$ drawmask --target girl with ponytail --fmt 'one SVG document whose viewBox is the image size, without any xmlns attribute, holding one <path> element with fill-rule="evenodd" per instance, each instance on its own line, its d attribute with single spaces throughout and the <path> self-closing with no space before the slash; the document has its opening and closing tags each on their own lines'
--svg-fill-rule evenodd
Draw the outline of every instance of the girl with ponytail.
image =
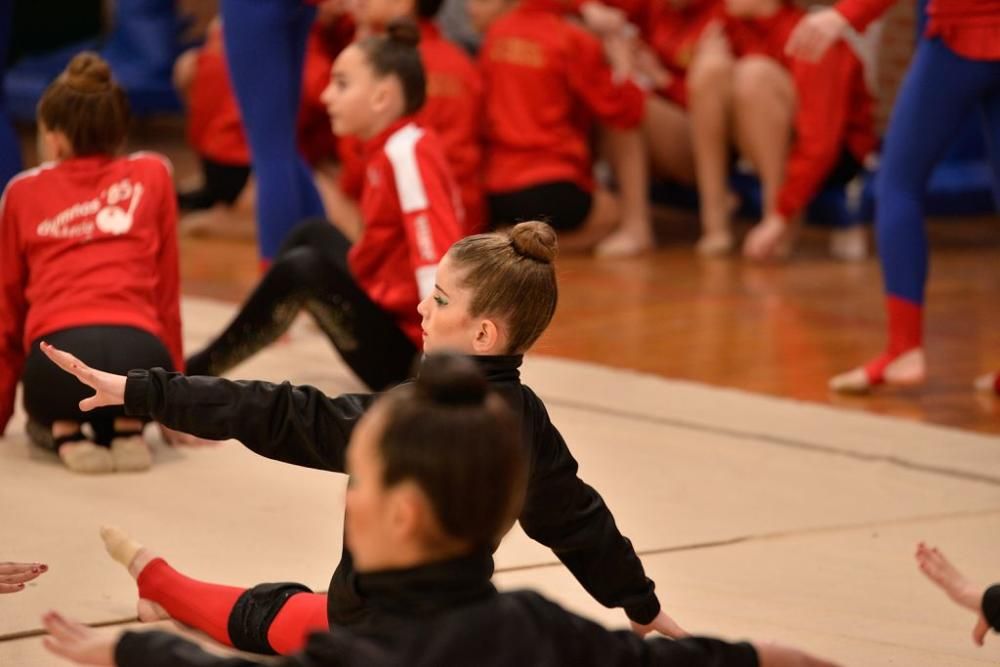
<svg viewBox="0 0 1000 667">
<path fill-rule="evenodd" d="M 34 444 L 55 451 L 68 469 L 83 473 L 144 470 L 151 465 L 150 449 L 142 437 L 144 420 L 126 417 L 120 408 L 105 408 L 84 414 L 79 407 L 87 388 L 53 369 L 38 349 L 42 337 L 119 374 L 137 366 L 155 365 L 183 369 L 176 232 L 177 212 L 170 165 L 162 156 L 148 152 L 120 156 L 128 129 L 129 111 L 125 94 L 113 78 L 108 64 L 94 53 L 77 54 L 44 93 L 38 105 L 39 149 L 46 162 L 11 179 L 0 201 L 0 435 L 4 431 L 13 412 L 17 383 L 21 379 L 30 439 Z M 82 426 L 87 422 L 92 430 L 85 436 Z"/>
</svg>

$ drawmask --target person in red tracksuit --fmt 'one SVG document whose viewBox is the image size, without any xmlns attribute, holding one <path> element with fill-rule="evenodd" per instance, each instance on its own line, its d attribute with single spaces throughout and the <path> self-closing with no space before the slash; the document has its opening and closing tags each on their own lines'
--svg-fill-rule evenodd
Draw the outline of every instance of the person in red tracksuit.
<svg viewBox="0 0 1000 667">
<path fill-rule="evenodd" d="M 201 159 L 204 182 L 200 188 L 179 194 L 179 204 L 182 210 L 198 210 L 212 207 L 218 203 L 232 206 L 249 179 L 251 158 L 236 98 L 231 85 L 224 49 L 221 22 L 217 19 L 210 24 L 204 45 L 180 55 L 174 67 L 175 86 L 187 103 L 188 142 Z M 319 6 L 317 16 L 308 38 L 303 69 L 302 101 L 298 117 L 298 147 L 313 168 L 336 156 L 336 144 L 320 96 L 328 81 L 330 68 L 337 54 L 353 40 L 354 26 L 349 16 L 337 13 L 329 0 Z"/>
<path fill-rule="evenodd" d="M 416 118 L 419 124 L 434 131 L 439 138 L 461 194 L 461 202 L 465 215 L 465 234 L 482 232 L 486 225 L 483 196 L 482 168 L 483 152 L 482 120 L 483 88 L 480 73 L 468 55 L 442 35 L 434 21 L 443 0 L 410 0 L 402 3 L 374 0 L 360 5 L 354 17 L 361 33 L 378 32 L 393 19 L 411 17 L 418 21 L 421 35 L 418 47 L 427 77 L 426 103 Z M 340 144 L 341 170 L 338 185 L 342 193 L 355 200 L 359 197 L 363 178 L 363 161 L 360 157 L 357 141 L 349 138 Z"/>
<path fill-rule="evenodd" d="M 732 145 L 753 164 L 762 186 L 762 221 L 749 233 L 743 248 L 745 256 L 760 259 L 787 254 L 790 238 L 788 224 L 827 180 L 842 184 L 852 179 L 875 144 L 871 112 L 872 102 L 864 82 L 862 65 L 847 43 L 842 42 L 817 64 L 787 57 L 783 51 L 788 37 L 805 12 L 780 0 L 726 0 L 726 19 L 706 28 L 688 76 L 688 97 L 691 114 L 703 234 L 698 249 L 707 254 L 727 253 L 733 245 L 727 187 Z M 773 243 L 776 229 L 781 234 L 781 247 Z"/>
<path fill-rule="evenodd" d="M 488 30 L 479 56 L 486 89 L 486 190 L 491 223 L 498 227 L 533 218 L 547 219 L 559 232 L 563 249 L 584 250 L 596 246 L 599 254 L 619 255 L 639 252 L 653 245 L 649 226 L 646 159 L 639 129 L 645 110 L 645 93 L 628 78 L 630 45 L 612 38 L 600 39 L 565 19 L 566 6 L 554 0 L 526 0 L 512 7 L 511 3 L 474 0 L 467 5 L 474 24 Z M 599 123 L 607 131 L 622 192 L 623 208 L 619 233 L 605 238 L 619 222 L 618 204 L 606 190 L 594 187 L 591 133 Z"/>
<path fill-rule="evenodd" d="M 414 22 L 392 22 L 383 35 L 364 38 L 344 50 L 334 63 L 331 82 L 323 94 L 335 134 L 362 138 L 366 164 L 360 205 L 364 226 L 360 239 L 354 245 L 327 219 L 305 221 L 293 230 L 266 275 L 225 331 L 186 363 L 191 375 L 217 375 L 236 365 L 278 338 L 290 325 L 300 310 L 308 311 L 358 377 L 375 390 L 406 380 L 423 341 L 416 304 L 433 289 L 436 267 L 444 252 L 463 235 L 458 189 L 436 135 L 415 122 L 426 95 L 425 75 L 416 46 L 420 34 Z"/>
<path fill-rule="evenodd" d="M 160 365 L 183 369 L 176 232 L 177 212 L 170 165 L 162 156 L 146 152 L 116 157 L 126 137 L 129 110 L 123 90 L 113 81 L 108 65 L 94 53 L 78 54 L 43 94 L 38 109 L 40 145 L 49 162 L 20 174 L 6 186 L 0 205 L 0 435 L 6 428 L 13 413 L 17 383 L 21 379 L 30 440 L 41 447 L 53 449 L 70 470 L 88 473 L 141 470 L 151 466 L 151 453 L 142 436 L 143 421 L 125 418 L 122 410 L 104 409 L 84 414 L 79 404 L 86 396 L 77 382 L 64 382 L 43 359 L 38 347 L 43 339 L 65 347 L 83 360 L 98 360 L 123 372 L 138 366 Z M 85 422 L 92 428 L 92 440 L 80 428 Z"/>
</svg>

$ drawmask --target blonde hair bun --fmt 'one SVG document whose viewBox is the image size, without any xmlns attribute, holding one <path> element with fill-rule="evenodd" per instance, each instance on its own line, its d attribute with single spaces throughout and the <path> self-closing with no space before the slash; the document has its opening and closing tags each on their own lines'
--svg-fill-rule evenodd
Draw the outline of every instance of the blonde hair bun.
<svg viewBox="0 0 1000 667">
<path fill-rule="evenodd" d="M 521 255 L 542 263 L 548 264 L 553 262 L 558 252 L 557 234 L 552 227 L 546 223 L 539 221 L 530 221 L 517 224 L 510 230 L 510 237 L 513 248 Z"/>
</svg>

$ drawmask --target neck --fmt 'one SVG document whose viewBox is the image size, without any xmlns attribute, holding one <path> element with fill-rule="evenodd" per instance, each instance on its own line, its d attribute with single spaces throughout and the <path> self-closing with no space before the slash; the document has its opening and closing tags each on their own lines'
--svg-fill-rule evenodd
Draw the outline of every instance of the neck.
<svg viewBox="0 0 1000 667">
<path fill-rule="evenodd" d="M 364 573 L 379 571 L 412 569 L 438 562 L 449 560 L 467 555 L 469 551 L 468 546 L 454 541 L 446 543 L 432 544 L 403 544 L 395 545 L 385 557 L 375 562 L 368 563 L 364 566 L 355 559 L 358 572 Z"/>
<path fill-rule="evenodd" d="M 379 135 L 403 117 L 401 110 L 399 113 L 385 114 L 381 117 L 375 118 L 370 126 L 364 131 L 358 134 L 360 139 L 367 141 Z"/>
</svg>

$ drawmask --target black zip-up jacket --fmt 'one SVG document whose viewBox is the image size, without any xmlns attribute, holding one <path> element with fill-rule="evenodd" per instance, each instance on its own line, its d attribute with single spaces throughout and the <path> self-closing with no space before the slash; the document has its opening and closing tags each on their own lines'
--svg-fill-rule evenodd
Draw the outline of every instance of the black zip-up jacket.
<svg viewBox="0 0 1000 667">
<path fill-rule="evenodd" d="M 632 621 L 647 625 L 661 610 L 653 585 L 628 539 L 622 535 L 601 496 L 577 476 L 578 465 L 558 430 L 553 425 L 540 398 L 520 381 L 521 355 L 506 356 L 474 356 L 494 388 L 504 397 L 520 420 L 524 442 L 529 449 L 530 472 L 525 504 L 519 520 L 527 536 L 550 548 L 595 599 L 607 607 L 622 607 Z M 377 398 L 376 394 L 346 394 L 333 398 L 312 387 L 254 381 L 233 381 L 211 377 L 192 377 L 157 369 L 130 371 L 125 390 L 125 414 L 152 418 L 175 430 L 210 439 L 235 439 L 263 457 L 296 465 L 344 473 L 346 448 L 353 428 Z M 328 614 L 331 625 L 357 624 L 366 614 L 363 601 L 342 585 L 352 570 L 352 560 L 346 550 L 329 588 Z"/>
<path fill-rule="evenodd" d="M 375 611 L 376 622 L 364 628 L 339 628 L 311 635 L 304 651 L 276 662 L 279 667 L 433 667 L 465 665 L 484 667 L 512 666 L 571 667 L 758 667 L 757 651 L 749 643 L 732 644 L 708 638 L 687 638 L 677 641 L 660 638 L 645 641 L 629 631 L 611 631 L 567 611 L 533 591 L 498 593 L 489 581 L 493 559 L 484 553 L 409 569 L 350 575 L 347 582 Z M 114 653 L 117 667 L 248 667 L 261 664 L 245 658 L 220 658 L 177 636 L 162 632 L 127 632 L 121 638 Z"/>
</svg>

